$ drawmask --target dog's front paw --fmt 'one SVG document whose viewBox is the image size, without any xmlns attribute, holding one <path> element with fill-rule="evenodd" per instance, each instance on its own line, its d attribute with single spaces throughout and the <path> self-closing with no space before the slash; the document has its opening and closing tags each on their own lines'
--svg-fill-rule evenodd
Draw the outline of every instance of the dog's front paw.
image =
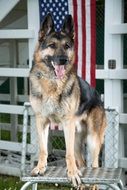
<svg viewBox="0 0 127 190">
<path fill-rule="evenodd" d="M 69 169 L 67 173 L 69 181 L 71 181 L 72 185 L 75 187 L 77 187 L 81 185 L 81 181 L 80 176 L 82 176 L 81 172 L 76 168 L 77 169 L 70 169 L 72 170 Z"/>
<path fill-rule="evenodd" d="M 31 171 L 31 175 L 34 176 L 40 175 L 44 175 L 44 174 L 46 170 L 46 166 L 42 167 L 37 166 Z"/>
</svg>

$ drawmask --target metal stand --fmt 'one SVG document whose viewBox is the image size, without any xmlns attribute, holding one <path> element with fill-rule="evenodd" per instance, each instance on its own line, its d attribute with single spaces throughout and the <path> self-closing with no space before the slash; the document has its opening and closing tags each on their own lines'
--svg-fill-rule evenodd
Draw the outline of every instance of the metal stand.
<svg viewBox="0 0 127 190">
<path fill-rule="evenodd" d="M 106 163 L 106 167 L 102 168 L 98 168 L 96 169 L 87 167 L 82 169 L 82 179 L 81 177 L 82 184 L 86 185 L 90 185 L 99 184 L 97 185 L 106 187 L 103 189 L 107 190 L 111 189 L 116 190 L 121 190 L 123 189 L 123 185 L 121 180 L 122 174 L 122 170 L 119 168 L 115 168 L 119 166 L 117 166 L 117 158 L 114 158 L 114 154 L 117 152 L 118 154 L 118 148 L 116 147 L 117 141 L 118 143 L 117 135 L 115 139 L 117 140 L 115 142 L 116 144 L 111 147 L 112 143 L 112 141 L 110 144 L 110 139 L 107 138 L 106 148 L 106 152 L 105 155 L 110 155 L 109 159 L 106 157 L 108 161 Z M 66 173 L 66 168 L 64 167 L 56 166 L 52 166 L 48 167 L 46 172 L 44 176 L 32 177 L 29 176 L 30 172 L 30 169 L 28 173 L 27 171 L 26 160 L 26 155 L 27 147 L 26 149 L 27 143 L 27 131 L 28 115 L 33 115 L 31 114 L 33 113 L 30 114 L 30 104 L 25 102 L 24 107 L 25 105 L 24 114 L 23 135 L 22 149 L 21 170 L 22 175 L 21 180 L 27 182 L 22 186 L 21 190 L 27 190 L 28 186 L 32 186 L 32 190 L 37 190 L 37 184 L 40 183 L 44 183 L 49 184 L 47 183 L 62 184 L 63 186 L 66 184 L 70 185 L 70 183 L 68 180 Z M 114 136 L 114 132 L 116 131 L 115 135 L 116 134 L 118 134 L 117 130 L 117 128 L 115 131 L 114 123 L 116 127 L 116 124 L 113 122 L 116 121 L 117 116 L 112 110 L 112 115 L 110 112 L 109 115 L 112 116 L 111 119 L 107 118 L 110 122 L 109 127 L 111 128 L 110 133 L 112 132 L 113 138 Z M 111 148 L 112 152 L 107 150 L 110 150 Z M 35 139 L 36 134 L 33 138 Z M 110 161 L 113 160 L 113 162 Z M 115 163 L 115 165 L 112 164 Z"/>
<path fill-rule="evenodd" d="M 121 180 L 122 170 L 118 168 L 117 169 L 111 168 L 95 168 L 97 169 L 91 168 L 83 168 L 82 171 L 82 179 L 81 177 L 82 184 L 87 184 L 92 185 L 96 184 L 105 186 L 105 189 L 110 189 L 108 188 L 115 190 L 123 190 L 123 185 Z M 20 190 L 25 190 L 31 185 L 36 184 L 33 188 L 32 190 L 37 190 L 37 183 L 45 183 L 49 184 L 50 183 L 59 184 L 63 184 L 63 185 L 67 184 L 69 185 L 70 183 L 67 178 L 66 172 L 66 168 L 53 166 L 48 168 L 44 176 L 34 177 L 22 177 L 22 181 L 27 181 L 22 187 Z"/>
</svg>

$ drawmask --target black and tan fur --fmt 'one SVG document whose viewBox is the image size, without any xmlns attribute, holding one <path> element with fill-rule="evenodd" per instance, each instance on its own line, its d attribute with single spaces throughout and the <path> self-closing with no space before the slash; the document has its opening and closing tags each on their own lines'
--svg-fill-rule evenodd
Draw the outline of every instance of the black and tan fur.
<svg viewBox="0 0 127 190">
<path fill-rule="evenodd" d="M 38 133 L 39 143 L 40 149 L 39 160 L 37 166 L 32 170 L 32 175 L 44 174 L 46 169 L 48 152 L 47 148 L 47 144 L 49 125 L 52 123 L 56 123 L 63 126 L 64 133 L 65 137 L 66 147 L 66 155 L 67 173 L 68 177 L 72 182 L 74 186 L 80 183 L 80 168 L 85 165 L 84 156 L 82 151 L 83 147 L 83 143 L 86 141 L 91 154 L 92 162 L 92 167 L 98 167 L 98 158 L 101 147 L 103 143 L 104 137 L 104 132 L 106 127 L 106 123 L 105 114 L 102 103 L 98 94 L 95 89 L 91 88 L 88 83 L 77 76 L 74 67 L 74 53 L 74 29 L 72 17 L 70 15 L 66 18 L 62 28 L 60 32 L 55 32 L 53 20 L 50 14 L 48 14 L 42 24 L 39 32 L 39 36 L 38 43 L 34 55 L 34 64 L 31 70 L 30 75 L 31 90 L 30 95 L 30 99 L 31 105 L 35 113 L 36 119 L 36 125 Z"/>
</svg>

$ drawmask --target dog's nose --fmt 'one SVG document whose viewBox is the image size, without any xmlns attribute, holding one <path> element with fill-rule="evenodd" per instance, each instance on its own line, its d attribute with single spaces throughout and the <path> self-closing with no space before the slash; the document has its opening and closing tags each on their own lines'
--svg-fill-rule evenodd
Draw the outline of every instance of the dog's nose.
<svg viewBox="0 0 127 190">
<path fill-rule="evenodd" d="M 63 65 L 67 64 L 68 60 L 69 59 L 65 56 L 57 56 L 55 61 L 56 61 L 58 65 Z"/>
</svg>

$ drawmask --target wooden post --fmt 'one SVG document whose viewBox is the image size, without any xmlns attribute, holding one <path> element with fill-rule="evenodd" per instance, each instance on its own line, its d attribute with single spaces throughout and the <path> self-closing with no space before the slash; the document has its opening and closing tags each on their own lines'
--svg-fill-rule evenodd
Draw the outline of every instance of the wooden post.
<svg viewBox="0 0 127 190">
<path fill-rule="evenodd" d="M 32 66 L 33 55 L 36 43 L 37 43 L 39 27 L 40 26 L 39 13 L 39 5 L 38 1 L 32 0 L 27 0 L 28 14 L 28 29 L 30 29 L 34 30 L 35 34 L 35 38 L 29 39 L 28 43 L 29 53 L 29 68 L 33 67 Z M 33 146 L 37 144 L 36 139 L 35 123 L 35 119 L 34 116 L 31 116 L 31 134 L 30 132 L 31 138 L 31 143 Z M 31 156 L 31 162 L 33 165 L 33 160 L 34 160 L 36 156 L 35 154 L 32 158 Z M 32 164 L 31 167 L 33 167 Z"/>
<path fill-rule="evenodd" d="M 123 19 L 123 11 L 122 0 L 106 0 L 105 3 L 105 46 L 104 56 L 105 54 L 104 61 L 104 66 L 106 70 L 109 70 L 109 66 L 108 65 L 110 60 L 115 60 L 116 62 L 116 68 L 114 69 L 119 69 L 123 68 L 123 44 L 122 35 L 120 34 L 115 35 L 110 33 L 110 28 L 113 24 L 117 24 L 122 23 Z M 121 113 L 123 110 L 123 99 L 122 84 L 121 80 L 114 80 L 106 79 L 104 88 L 105 90 L 105 107 L 111 107 L 116 108 L 116 106 Z"/>
<path fill-rule="evenodd" d="M 35 38 L 33 38 L 29 39 L 28 43 L 29 51 L 29 68 L 31 68 L 32 64 L 33 57 L 33 53 L 35 48 L 35 46 L 37 42 L 38 37 L 39 25 L 40 27 L 39 20 L 39 6 L 38 1 L 32 0 L 27 0 L 28 14 L 28 29 L 33 29 L 35 33 Z"/>
<path fill-rule="evenodd" d="M 114 31 L 114 34 L 110 32 L 110 28 L 115 24 L 121 24 L 123 21 L 123 1 L 121 0 L 106 0 L 105 3 L 105 45 L 104 56 L 105 54 L 104 61 L 104 66 L 105 70 L 109 71 L 110 70 L 109 66 L 110 60 L 114 60 L 116 64 L 115 68 L 111 68 L 114 69 L 122 69 L 123 67 L 123 39 L 121 34 Z M 119 113 L 123 112 L 123 84 L 121 79 L 117 79 L 113 80 L 109 79 L 106 79 L 104 85 L 104 97 L 105 107 L 108 108 L 116 108 Z M 121 135 L 119 145 L 118 143 L 119 148 L 119 152 L 120 151 L 118 155 L 121 157 L 124 153 L 124 139 L 123 135 Z M 120 129 L 123 133 L 123 129 L 121 127 Z"/>
<path fill-rule="evenodd" d="M 16 105 L 17 103 L 17 78 L 15 77 L 10 77 L 10 104 L 12 105 Z M 12 40 L 10 44 L 10 65 L 12 68 L 16 68 L 17 60 L 17 44 L 16 40 Z M 17 141 L 17 130 L 18 120 L 18 116 L 14 114 L 11 114 L 11 140 L 13 141 Z"/>
</svg>

